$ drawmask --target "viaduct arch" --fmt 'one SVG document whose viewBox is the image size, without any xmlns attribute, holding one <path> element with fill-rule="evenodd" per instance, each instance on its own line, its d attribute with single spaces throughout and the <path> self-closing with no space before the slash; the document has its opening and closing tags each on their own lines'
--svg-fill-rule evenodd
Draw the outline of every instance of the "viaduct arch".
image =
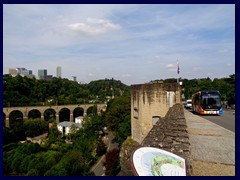
<svg viewBox="0 0 240 180">
<path fill-rule="evenodd" d="M 3 108 L 3 112 L 5 117 L 5 125 L 6 127 L 10 127 L 10 122 L 9 117 L 10 113 L 17 110 L 23 113 L 23 120 L 27 120 L 28 119 L 28 115 L 31 110 L 38 110 L 41 114 L 41 119 L 44 119 L 44 112 L 49 109 L 51 109 L 55 110 L 56 114 L 56 122 L 59 123 L 59 111 L 60 113 L 61 109 L 66 108 L 70 110 L 70 122 L 73 122 L 73 113 L 76 108 L 82 108 L 83 110 L 83 116 L 86 116 L 88 108 L 92 107 L 96 104 L 79 104 L 75 105 L 65 105 L 47 106 L 35 106 L 17 107 L 7 107 Z M 97 107 L 98 114 L 100 114 L 102 110 L 106 108 L 106 104 L 97 104 L 96 103 Z"/>
</svg>

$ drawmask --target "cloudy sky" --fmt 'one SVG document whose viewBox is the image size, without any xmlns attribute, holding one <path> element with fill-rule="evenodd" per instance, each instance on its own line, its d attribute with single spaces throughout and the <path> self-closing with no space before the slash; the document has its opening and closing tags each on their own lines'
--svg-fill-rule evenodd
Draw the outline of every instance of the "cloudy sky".
<svg viewBox="0 0 240 180">
<path fill-rule="evenodd" d="M 112 78 L 119 80 L 128 85 L 148 82 L 152 80 L 177 77 L 177 62 L 179 62 L 180 70 L 180 77 L 189 79 L 198 78 L 216 78 L 227 77 L 235 72 L 235 5 L 226 4 L 220 5 L 216 4 L 196 5 L 178 4 L 180 5 L 154 4 L 148 5 L 140 4 L 124 5 L 96 4 L 50 5 L 4 4 L 3 9 L 3 74 L 8 73 L 8 68 L 24 67 L 32 71 L 36 76 L 39 69 L 47 69 L 48 74 L 56 77 L 56 66 L 62 66 L 62 78 L 72 79 L 72 76 L 76 76 L 78 81 L 88 83 L 93 80 Z"/>
</svg>

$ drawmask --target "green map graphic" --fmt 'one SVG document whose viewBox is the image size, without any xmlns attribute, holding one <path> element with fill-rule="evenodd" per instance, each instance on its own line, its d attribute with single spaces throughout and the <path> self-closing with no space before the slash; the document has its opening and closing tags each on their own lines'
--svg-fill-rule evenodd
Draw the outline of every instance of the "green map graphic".
<svg viewBox="0 0 240 180">
<path fill-rule="evenodd" d="M 151 171 L 153 176 L 163 176 L 163 174 L 161 170 L 161 166 L 165 164 L 169 164 L 174 165 L 181 168 L 184 168 L 183 165 L 180 160 L 175 159 L 171 157 L 163 156 L 165 155 L 159 155 L 161 156 L 156 156 L 152 158 L 151 165 Z"/>
</svg>

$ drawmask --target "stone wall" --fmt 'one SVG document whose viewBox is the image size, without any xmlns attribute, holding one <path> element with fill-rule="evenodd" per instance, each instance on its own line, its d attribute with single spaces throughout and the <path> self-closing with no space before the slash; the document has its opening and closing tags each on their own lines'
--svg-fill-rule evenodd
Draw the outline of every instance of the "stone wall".
<svg viewBox="0 0 240 180">
<path fill-rule="evenodd" d="M 157 83 L 153 84 L 146 84 L 132 85 L 131 88 L 131 131 L 132 139 L 140 143 L 146 136 L 157 120 L 165 116 L 170 107 L 177 103 L 181 103 L 181 90 L 180 86 L 176 83 Z"/>
<path fill-rule="evenodd" d="M 162 149 L 173 153 L 182 157 L 186 160 L 187 171 L 187 175 L 191 175 L 190 170 L 190 147 L 189 138 L 187 130 L 186 120 L 184 114 L 184 110 L 181 104 L 176 104 L 170 108 L 165 117 L 158 120 L 144 139 L 141 144 L 133 140 L 128 139 L 127 141 L 123 143 L 120 154 L 120 161 L 122 169 L 120 175 L 132 175 L 130 169 L 130 157 L 133 152 L 139 147 L 154 147 Z"/>
</svg>

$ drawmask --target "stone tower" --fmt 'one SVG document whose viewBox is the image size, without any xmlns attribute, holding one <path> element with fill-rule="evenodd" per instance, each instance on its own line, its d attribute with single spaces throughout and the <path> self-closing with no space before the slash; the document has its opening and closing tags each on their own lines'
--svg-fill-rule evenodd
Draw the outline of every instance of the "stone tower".
<svg viewBox="0 0 240 180">
<path fill-rule="evenodd" d="M 177 103 L 181 103 L 181 88 L 178 83 L 154 83 L 152 84 L 147 84 L 131 85 L 131 131 L 132 139 L 136 141 L 141 144 L 143 140 L 152 128 L 153 126 L 160 118 L 165 116 L 170 107 Z"/>
</svg>

